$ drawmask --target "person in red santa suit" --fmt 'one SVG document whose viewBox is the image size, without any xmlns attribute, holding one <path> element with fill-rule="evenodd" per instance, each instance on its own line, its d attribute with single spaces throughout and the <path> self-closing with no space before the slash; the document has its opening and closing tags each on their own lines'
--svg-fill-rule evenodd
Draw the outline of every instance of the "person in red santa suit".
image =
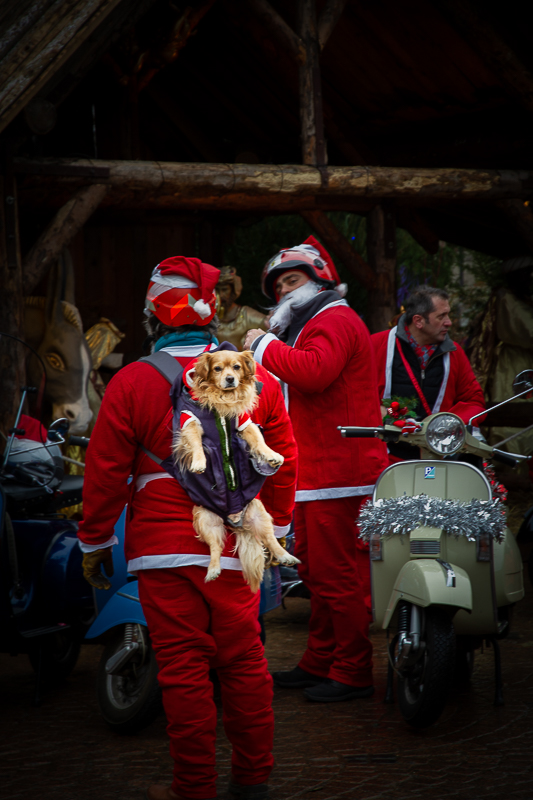
<svg viewBox="0 0 533 800">
<path fill-rule="evenodd" d="M 298 572 L 311 593 L 311 616 L 307 648 L 298 665 L 290 671 L 273 673 L 275 683 L 284 687 L 303 687 L 309 701 L 334 702 L 372 695 L 372 647 L 368 637 L 370 597 L 369 559 L 367 547 L 359 540 L 356 520 L 361 506 L 371 494 L 375 481 L 386 465 L 386 451 L 382 443 L 374 439 L 342 439 L 337 425 L 373 426 L 381 423 L 376 377 L 368 329 L 343 298 L 345 292 L 328 252 L 311 236 L 302 245 L 278 252 L 265 266 L 262 278 L 263 293 L 277 304 L 270 321 L 271 331 L 250 330 L 244 346 L 253 350 L 256 361 L 281 379 L 299 450 L 299 470 L 295 516 L 295 554 L 303 562 Z"/>
<path fill-rule="evenodd" d="M 449 411 L 457 415 L 468 425 L 470 418 L 486 410 L 483 391 L 461 346 L 451 340 L 448 332 L 451 326 L 449 295 L 445 290 L 428 286 L 422 286 L 415 290 L 404 303 L 405 311 L 391 330 L 373 334 L 371 340 L 376 358 L 378 373 L 378 391 L 381 399 L 394 402 L 394 398 L 412 399 L 417 403 L 413 419 L 420 420 L 433 413 Z M 420 458 L 420 449 L 403 442 L 389 444 L 390 462 Z M 381 410 L 384 417 L 387 413 L 387 408 L 383 405 Z M 477 426 L 485 418 L 481 417 L 476 422 Z"/>
<path fill-rule="evenodd" d="M 138 575 L 139 594 L 158 664 L 174 769 L 173 784 L 148 787 L 148 800 L 206 800 L 216 797 L 215 736 L 217 716 L 209 670 L 216 668 L 221 686 L 225 730 L 232 747 L 231 795 L 242 799 L 267 797 L 267 779 L 272 768 L 273 716 L 271 708 L 272 686 L 260 638 L 258 618 L 259 592 L 254 595 L 242 577 L 240 562 L 234 553 L 235 539 L 230 532 L 221 560 L 223 572 L 214 582 L 205 582 L 210 549 L 196 538 L 192 523 L 193 503 L 178 482 L 147 456 L 142 447 L 164 460 L 171 453 L 172 413 L 168 381 L 147 362 L 138 361 L 121 369 L 107 387 L 87 453 L 84 492 L 84 518 L 78 529 L 87 580 L 99 589 L 110 586 L 100 567 L 112 567 L 113 527 L 124 506 L 128 502 L 125 548 L 129 571 Z M 146 300 L 146 324 L 153 351 L 170 354 L 186 369 L 199 354 L 217 346 L 214 289 L 220 271 L 197 259 L 178 256 L 162 261 L 152 274 Z M 262 426 L 266 442 L 286 459 L 277 474 L 267 479 L 259 496 L 272 516 L 278 537 L 287 534 L 293 511 L 296 474 L 296 445 L 277 381 L 263 368 L 257 367 L 257 380 L 263 384 L 252 420 Z"/>
</svg>

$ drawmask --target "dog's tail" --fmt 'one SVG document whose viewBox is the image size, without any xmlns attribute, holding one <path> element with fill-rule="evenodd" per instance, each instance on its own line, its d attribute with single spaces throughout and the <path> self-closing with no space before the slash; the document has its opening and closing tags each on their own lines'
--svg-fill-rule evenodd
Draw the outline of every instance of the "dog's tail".
<svg viewBox="0 0 533 800">
<path fill-rule="evenodd" d="M 233 529 L 236 539 L 236 547 L 242 566 L 243 577 L 253 593 L 258 591 L 263 578 L 265 559 L 265 552 L 263 546 L 258 542 L 256 538 L 247 531 L 241 531 L 238 529 Z"/>
</svg>

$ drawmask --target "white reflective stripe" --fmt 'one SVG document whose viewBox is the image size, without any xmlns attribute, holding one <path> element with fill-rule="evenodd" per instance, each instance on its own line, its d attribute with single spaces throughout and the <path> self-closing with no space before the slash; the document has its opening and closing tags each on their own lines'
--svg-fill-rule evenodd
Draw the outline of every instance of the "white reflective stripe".
<svg viewBox="0 0 533 800">
<path fill-rule="evenodd" d="M 155 473 L 150 473 L 141 475 L 137 478 L 136 485 L 136 491 L 139 491 L 145 488 L 146 485 L 151 481 L 161 479 L 169 479 L 173 480 L 172 476 L 168 473 L 164 472 L 159 472 Z"/>
<path fill-rule="evenodd" d="M 304 502 L 318 500 L 334 499 L 348 497 L 370 495 L 373 493 L 374 485 L 366 485 L 368 486 L 350 487 L 340 487 L 320 489 L 310 490 L 300 490 L 296 492 L 295 502 Z"/>
<path fill-rule="evenodd" d="M 438 396 L 433 409 L 432 413 L 436 413 L 440 411 L 441 406 L 449 377 L 450 367 L 450 353 L 448 352 L 443 356 L 444 362 L 444 375 L 443 379 Z"/>
<path fill-rule="evenodd" d="M 248 418 L 242 425 L 238 426 L 237 425 L 237 430 L 240 431 L 242 431 L 249 426 L 252 422 L 251 418 Z"/>
<path fill-rule="evenodd" d="M 276 538 L 281 538 L 288 535 L 290 531 L 290 524 L 286 524 L 288 525 L 281 526 L 273 525 L 274 530 L 274 534 Z"/>
<path fill-rule="evenodd" d="M 148 569 L 166 568 L 168 569 L 196 565 L 208 568 L 210 561 L 210 556 L 201 554 L 168 554 L 166 555 L 154 555 L 142 556 L 132 559 L 128 562 L 127 571 L 133 574 L 139 570 Z M 241 571 L 242 565 L 239 558 L 221 557 L 220 562 L 222 569 Z"/>
<path fill-rule="evenodd" d="M 394 355 L 397 326 L 394 326 L 389 333 L 387 347 L 387 353 L 385 375 L 386 381 L 384 391 L 384 398 L 391 398 L 392 367 Z"/>
<path fill-rule="evenodd" d="M 258 363 L 262 365 L 262 359 L 265 351 L 268 345 L 273 341 L 278 341 L 277 337 L 272 333 L 267 333 L 262 337 L 258 346 L 254 352 L 254 360 Z"/>
<path fill-rule="evenodd" d="M 105 542 L 101 544 L 93 545 L 89 545 L 84 543 L 80 540 L 78 540 L 79 546 L 83 553 L 88 553 L 93 552 L 97 550 L 106 548 L 114 545 L 118 545 L 119 541 L 116 535 L 114 535 Z"/>
</svg>

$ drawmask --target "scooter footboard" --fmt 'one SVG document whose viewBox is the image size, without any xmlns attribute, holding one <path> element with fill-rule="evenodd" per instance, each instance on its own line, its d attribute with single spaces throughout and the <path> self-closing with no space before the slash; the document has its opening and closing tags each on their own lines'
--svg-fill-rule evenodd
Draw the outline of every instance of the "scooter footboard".
<svg viewBox="0 0 533 800">
<path fill-rule="evenodd" d="M 388 628 L 400 600 L 404 600 L 415 604 L 421 607 L 427 607 L 431 605 L 447 606 L 468 611 L 472 611 L 472 589 L 469 577 L 465 570 L 452 564 L 441 563 L 435 559 L 419 559 L 405 563 L 397 577 L 381 626 L 384 629 Z"/>
</svg>

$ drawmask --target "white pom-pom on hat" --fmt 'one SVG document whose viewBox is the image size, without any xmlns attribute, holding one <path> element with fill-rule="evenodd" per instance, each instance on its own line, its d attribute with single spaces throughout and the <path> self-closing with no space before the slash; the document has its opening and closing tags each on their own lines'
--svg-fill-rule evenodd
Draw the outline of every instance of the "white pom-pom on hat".
<svg viewBox="0 0 533 800">
<path fill-rule="evenodd" d="M 339 294 L 341 298 L 345 297 L 348 291 L 348 285 L 345 283 L 340 283 L 342 284 L 338 284 L 335 288 L 335 291 Z"/>
<path fill-rule="evenodd" d="M 211 315 L 212 311 L 209 305 L 200 299 L 201 300 L 197 300 L 193 307 L 194 311 L 203 319 L 204 319 Z"/>
</svg>

